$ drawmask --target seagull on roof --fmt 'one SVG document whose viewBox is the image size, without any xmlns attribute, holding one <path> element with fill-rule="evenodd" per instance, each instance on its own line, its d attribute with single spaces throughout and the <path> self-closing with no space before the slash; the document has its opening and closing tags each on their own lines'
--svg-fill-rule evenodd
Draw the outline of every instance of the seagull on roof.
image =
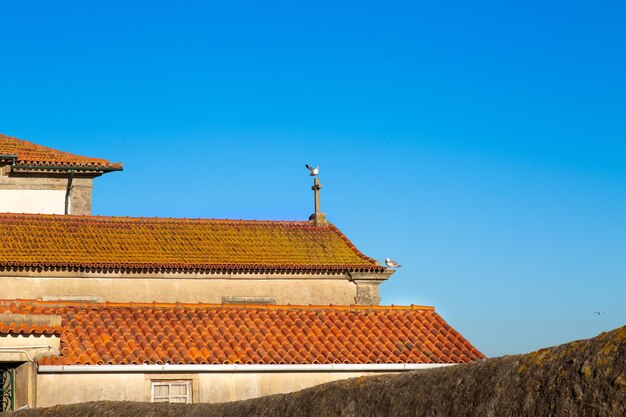
<svg viewBox="0 0 626 417">
<path fill-rule="evenodd" d="M 397 262 L 389 258 L 386 258 L 385 260 L 385 264 L 390 268 L 397 268 L 402 266 Z"/>
<path fill-rule="evenodd" d="M 305 164 L 306 168 L 311 172 L 310 176 L 317 176 L 319 172 L 319 167 L 313 167 L 307 164 Z"/>
</svg>

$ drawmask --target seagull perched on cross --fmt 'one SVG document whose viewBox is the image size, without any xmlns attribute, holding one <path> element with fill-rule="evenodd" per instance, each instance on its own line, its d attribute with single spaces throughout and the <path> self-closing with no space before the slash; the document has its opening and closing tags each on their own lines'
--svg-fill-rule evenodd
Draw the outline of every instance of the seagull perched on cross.
<svg viewBox="0 0 626 417">
<path fill-rule="evenodd" d="M 310 175 L 311 176 L 317 176 L 319 172 L 319 167 L 313 167 L 307 164 L 305 164 L 306 168 L 311 172 Z"/>
<path fill-rule="evenodd" d="M 389 258 L 386 258 L 385 260 L 385 264 L 390 268 L 397 268 L 402 266 L 397 262 Z"/>
</svg>

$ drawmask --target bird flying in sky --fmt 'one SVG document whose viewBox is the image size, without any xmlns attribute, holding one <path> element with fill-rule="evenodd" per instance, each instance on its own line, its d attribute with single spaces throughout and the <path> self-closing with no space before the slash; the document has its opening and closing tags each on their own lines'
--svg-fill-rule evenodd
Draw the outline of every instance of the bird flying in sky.
<svg viewBox="0 0 626 417">
<path fill-rule="evenodd" d="M 310 176 L 317 176 L 319 172 L 319 167 L 313 167 L 307 164 L 305 164 L 306 168 L 311 172 Z"/>
<path fill-rule="evenodd" d="M 385 264 L 390 268 L 396 268 L 401 267 L 401 265 L 395 261 L 389 258 L 386 258 L 385 260 Z"/>
</svg>

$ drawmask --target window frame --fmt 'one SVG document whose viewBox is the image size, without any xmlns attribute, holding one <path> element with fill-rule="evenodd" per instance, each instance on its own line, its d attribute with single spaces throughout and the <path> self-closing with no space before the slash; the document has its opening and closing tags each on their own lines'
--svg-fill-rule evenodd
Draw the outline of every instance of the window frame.
<svg viewBox="0 0 626 417">
<path fill-rule="evenodd" d="M 193 386 L 191 380 L 166 380 L 161 379 L 157 380 L 151 380 L 151 402 L 155 404 L 155 391 L 155 387 L 160 386 L 169 386 L 167 397 L 163 396 L 156 396 L 156 398 L 162 399 L 165 398 L 168 400 L 164 402 L 160 401 L 162 403 L 166 403 L 175 404 L 171 401 L 173 397 L 174 398 L 183 398 L 183 395 L 171 395 L 171 387 L 174 385 L 184 385 L 186 388 L 186 395 L 184 396 L 186 400 L 183 404 L 191 404 L 193 401 Z"/>
</svg>

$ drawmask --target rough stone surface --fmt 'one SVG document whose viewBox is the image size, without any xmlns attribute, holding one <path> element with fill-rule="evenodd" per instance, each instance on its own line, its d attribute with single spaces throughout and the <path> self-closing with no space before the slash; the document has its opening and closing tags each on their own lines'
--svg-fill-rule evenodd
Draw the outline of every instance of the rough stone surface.
<svg viewBox="0 0 626 417">
<path fill-rule="evenodd" d="M 358 283 L 357 281 L 356 290 L 355 304 L 360 305 L 378 305 L 380 302 L 380 298 L 378 288 L 378 283 Z"/>
<path fill-rule="evenodd" d="M 465 365 L 402 374 L 359 378 L 330 383 L 290 394 L 277 395 L 239 402 L 216 404 L 173 405 L 125 402 L 97 402 L 7 413 L 12 417 L 64 416 L 69 417 L 91 416 L 95 417 L 130 416 L 154 417 L 211 416 L 231 417 L 256 416 L 360 416 L 429 416 L 539 417 L 602 416 L 624 417 L 626 413 L 626 326 L 592 339 L 574 342 L 524 355 L 508 356 Z"/>
<path fill-rule="evenodd" d="M 379 295 L 379 285 L 390 277 L 395 271 L 391 270 L 388 270 L 383 273 L 353 272 L 350 273 L 350 279 L 356 286 L 356 295 L 354 301 L 355 304 L 360 305 L 378 305 L 381 299 Z"/>
<path fill-rule="evenodd" d="M 70 196 L 70 200 L 71 214 L 78 215 L 91 215 L 92 207 L 92 197 L 93 187 L 91 179 L 75 178 L 73 182 L 72 189 Z"/>
</svg>

